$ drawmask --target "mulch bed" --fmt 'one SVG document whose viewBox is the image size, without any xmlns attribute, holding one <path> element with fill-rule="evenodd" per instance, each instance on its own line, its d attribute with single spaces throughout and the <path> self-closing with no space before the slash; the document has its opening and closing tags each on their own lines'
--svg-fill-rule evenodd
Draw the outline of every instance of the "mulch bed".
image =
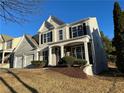
<svg viewBox="0 0 124 93">
<path fill-rule="evenodd" d="M 56 68 L 48 68 L 51 70 L 62 74 L 66 75 L 70 77 L 77 78 L 86 79 L 87 77 L 87 76 L 83 71 L 83 70 L 77 67 L 73 67 L 69 68 L 68 67 L 64 67 L 60 68 L 62 67 L 58 67 Z"/>
</svg>

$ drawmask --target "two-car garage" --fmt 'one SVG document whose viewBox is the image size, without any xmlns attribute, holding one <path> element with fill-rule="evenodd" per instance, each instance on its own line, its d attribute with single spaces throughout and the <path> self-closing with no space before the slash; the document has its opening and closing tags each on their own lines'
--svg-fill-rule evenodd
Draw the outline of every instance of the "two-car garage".
<svg viewBox="0 0 124 93">
<path fill-rule="evenodd" d="M 37 48 L 38 46 L 34 39 L 30 36 L 28 35 L 24 35 L 21 40 L 20 42 L 14 51 L 14 68 L 23 68 L 30 67 L 31 63 L 31 61 L 36 60 L 37 60 Z"/>
<path fill-rule="evenodd" d="M 35 60 L 34 59 L 34 55 L 32 54 L 28 55 L 20 56 L 15 57 L 15 68 L 23 68 L 27 67 L 31 65 L 31 61 Z"/>
</svg>

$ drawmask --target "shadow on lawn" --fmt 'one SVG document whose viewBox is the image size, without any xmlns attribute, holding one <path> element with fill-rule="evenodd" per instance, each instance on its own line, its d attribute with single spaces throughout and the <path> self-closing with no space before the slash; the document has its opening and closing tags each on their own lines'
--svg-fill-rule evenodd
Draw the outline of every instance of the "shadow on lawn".
<svg viewBox="0 0 124 93">
<path fill-rule="evenodd" d="M 17 93 L 6 81 L 2 78 L 0 76 L 0 79 L 9 90 L 13 93 Z"/>
<path fill-rule="evenodd" d="M 119 72 L 117 68 L 110 68 L 109 66 L 108 70 L 105 71 L 99 74 L 100 76 L 113 77 L 124 77 L 124 73 Z"/>
<path fill-rule="evenodd" d="M 12 75 L 21 83 L 30 91 L 33 93 L 37 93 L 39 92 L 35 89 L 31 87 L 21 80 L 16 74 L 9 70 L 8 69 L 8 73 Z"/>
<path fill-rule="evenodd" d="M 13 72 L 7 69 L 6 68 L 7 73 L 11 74 L 13 76 L 23 85 L 32 93 L 38 93 L 38 91 L 32 87 L 28 85 L 23 81 Z M 18 93 L 9 85 L 8 84 L 3 78 L 0 78 L 0 79 L 8 88 L 12 93 Z"/>
<path fill-rule="evenodd" d="M 121 81 L 122 82 L 124 77 L 124 73 L 119 72 L 117 68 L 113 68 L 109 67 L 108 70 L 107 70 L 103 72 L 98 75 L 97 75 L 99 79 L 106 80 L 114 82 L 113 83 L 117 81 Z"/>
</svg>

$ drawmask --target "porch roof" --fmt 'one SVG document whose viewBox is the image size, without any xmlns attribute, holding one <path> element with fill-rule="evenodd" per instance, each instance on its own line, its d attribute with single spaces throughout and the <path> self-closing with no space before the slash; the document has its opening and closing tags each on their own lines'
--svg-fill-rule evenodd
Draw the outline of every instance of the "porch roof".
<svg viewBox="0 0 124 93">
<path fill-rule="evenodd" d="M 85 36 L 81 36 L 79 37 L 73 38 L 66 40 L 62 40 L 57 42 L 53 42 L 48 44 L 50 46 L 57 46 L 55 45 L 59 46 L 64 45 L 71 43 L 80 42 L 89 42 L 90 38 L 90 36 L 88 35 L 83 35 Z"/>
</svg>

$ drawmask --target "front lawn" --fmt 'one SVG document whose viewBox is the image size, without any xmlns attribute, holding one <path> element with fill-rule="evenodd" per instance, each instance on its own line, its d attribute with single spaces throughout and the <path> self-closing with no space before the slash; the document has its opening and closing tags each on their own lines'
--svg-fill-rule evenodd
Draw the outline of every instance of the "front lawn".
<svg viewBox="0 0 124 93">
<path fill-rule="evenodd" d="M 72 67 L 71 70 L 66 70 L 71 68 L 58 68 L 46 69 L 41 68 L 39 69 L 8 69 L 10 70 L 4 69 L 0 69 L 0 93 L 124 93 L 124 87 L 123 89 L 124 84 L 124 80 L 123 77 L 116 77 L 102 74 L 99 76 L 85 76 L 85 74 L 78 69 L 73 69 Z M 80 72 L 81 76 L 82 74 L 82 78 L 77 78 L 80 77 L 81 77 L 79 74 Z M 72 71 L 72 72 L 69 71 L 73 70 Z M 70 73 L 72 74 L 67 74 Z M 63 70 L 60 70 L 61 69 Z"/>
</svg>

